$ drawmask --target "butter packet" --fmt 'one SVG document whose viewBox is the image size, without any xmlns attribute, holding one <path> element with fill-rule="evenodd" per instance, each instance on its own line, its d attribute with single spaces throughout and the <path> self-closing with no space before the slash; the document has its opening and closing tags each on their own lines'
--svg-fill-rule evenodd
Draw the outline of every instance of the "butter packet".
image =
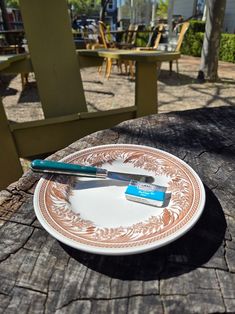
<svg viewBox="0 0 235 314">
<path fill-rule="evenodd" d="M 138 202 L 150 205 L 159 207 L 163 206 L 163 205 L 165 198 L 166 187 L 136 181 L 132 180 L 131 180 L 125 192 L 125 196 L 127 200 Z"/>
</svg>

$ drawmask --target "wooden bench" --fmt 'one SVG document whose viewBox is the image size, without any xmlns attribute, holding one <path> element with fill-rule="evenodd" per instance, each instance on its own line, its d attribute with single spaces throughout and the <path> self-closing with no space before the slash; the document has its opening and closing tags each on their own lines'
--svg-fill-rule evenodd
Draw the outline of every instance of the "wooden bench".
<svg viewBox="0 0 235 314">
<path fill-rule="evenodd" d="M 23 19 L 25 32 L 28 43 L 30 55 L 18 56 L 3 62 L 1 68 L 3 72 L 17 73 L 34 71 L 45 120 L 31 121 L 20 123 L 8 122 L 2 103 L 0 103 L 0 138 L 1 144 L 0 165 L 1 176 L 0 189 L 5 187 L 13 181 L 18 179 L 22 174 L 22 170 L 19 158 L 26 158 L 56 151 L 68 145 L 74 141 L 86 135 L 99 130 L 111 127 L 122 121 L 134 118 L 139 116 L 157 112 L 157 104 L 146 106 L 143 96 L 139 97 L 138 107 L 134 106 L 102 112 L 88 112 L 80 72 L 81 65 L 97 65 L 105 56 L 99 55 L 87 56 L 76 53 L 75 45 L 73 39 L 66 0 L 53 0 L 46 2 L 39 0 L 20 0 L 20 7 Z M 138 91 L 145 87 L 138 86 Z"/>
</svg>

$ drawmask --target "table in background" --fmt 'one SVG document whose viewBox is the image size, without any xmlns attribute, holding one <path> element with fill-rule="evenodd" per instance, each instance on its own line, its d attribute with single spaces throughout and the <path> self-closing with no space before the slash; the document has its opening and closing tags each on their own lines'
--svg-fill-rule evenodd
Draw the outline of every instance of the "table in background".
<svg viewBox="0 0 235 314">
<path fill-rule="evenodd" d="M 136 68 L 135 79 L 135 105 L 138 109 L 138 116 L 154 113 L 152 112 L 158 112 L 158 96 L 157 82 L 158 78 L 157 69 L 158 66 L 161 62 L 178 60 L 180 57 L 180 53 L 178 52 L 139 51 L 135 50 L 109 49 L 99 49 L 95 50 L 82 50 L 78 51 L 79 58 L 89 58 L 89 59 L 101 57 L 106 58 L 116 59 L 120 61 L 135 61 Z"/>
<path fill-rule="evenodd" d="M 91 134 L 51 156 L 52 159 L 57 160 L 81 149 L 104 144 L 119 143 L 146 145 L 167 151 L 181 158 L 196 170 L 205 185 L 206 195 L 206 204 L 203 214 L 195 226 L 186 234 L 176 241 L 166 246 L 146 253 L 130 256 L 100 256 L 79 251 L 60 243 L 49 235 L 36 220 L 33 208 L 33 192 L 40 175 L 28 171 L 19 181 L 0 192 L 0 311 L 23 313 L 162 313 L 196 313 L 235 312 L 235 209 L 234 172 L 235 108 L 229 107 L 200 109 L 156 115 L 152 115 L 124 122 L 113 128 Z"/>
<path fill-rule="evenodd" d="M 180 59 L 180 52 L 165 52 L 145 51 L 123 50 L 120 49 L 108 50 L 103 49 L 91 50 L 82 49 L 77 51 L 77 56 L 81 67 L 94 66 L 99 66 L 104 58 L 110 58 L 120 60 L 120 61 L 127 60 L 135 61 L 136 66 L 135 81 L 135 104 L 139 116 L 150 114 L 154 112 L 158 113 L 158 94 L 157 83 L 158 79 L 157 70 L 157 64 L 166 61 L 172 61 Z M 10 73 L 29 73 L 33 70 L 29 54 L 22 54 L 18 55 L 1 56 L 1 60 L 5 61 L 5 60 L 9 61 L 11 66 L 4 68 L 3 72 Z M 46 99 L 47 91 L 41 89 L 40 92 L 41 98 Z M 43 102 L 41 106 L 44 106 Z"/>
<path fill-rule="evenodd" d="M 5 67 L 9 67 L 12 64 L 26 60 L 28 56 L 28 54 L 24 53 L 20 54 L 16 54 L 12 55 L 11 54 L 7 55 L 0 55 L 0 63 L 5 65 L 4 66 L 4 67 L 0 69 L 1 70 L 5 68 Z"/>
<path fill-rule="evenodd" d="M 117 30 L 109 31 L 108 34 L 110 34 L 115 37 L 115 38 L 117 42 L 121 42 L 123 39 L 123 37 L 127 37 L 129 33 L 130 34 L 137 34 L 135 35 L 139 37 L 137 38 L 141 38 L 141 36 L 138 35 L 141 34 L 148 34 L 150 37 L 153 33 L 153 30 L 131 30 L 125 29 L 127 30 Z M 145 38 L 142 37 L 144 40 Z"/>
</svg>

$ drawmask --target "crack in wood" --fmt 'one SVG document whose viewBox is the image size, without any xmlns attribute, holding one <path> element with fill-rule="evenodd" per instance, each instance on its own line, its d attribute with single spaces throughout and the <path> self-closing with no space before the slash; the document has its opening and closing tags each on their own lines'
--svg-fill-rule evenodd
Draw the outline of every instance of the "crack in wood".
<svg viewBox="0 0 235 314">
<path fill-rule="evenodd" d="M 75 302 L 86 301 L 92 302 L 97 301 L 106 301 L 121 300 L 129 300 L 133 298 L 139 297 L 143 298 L 141 297 L 161 296 L 160 294 L 150 293 L 152 294 L 134 294 L 126 296 L 115 297 L 109 298 L 103 298 L 88 297 L 76 298 L 69 300 L 65 305 L 64 303 L 61 307 L 57 307 L 56 310 L 56 311 L 61 310 L 66 307 L 70 305 Z"/>
<path fill-rule="evenodd" d="M 16 283 L 15 287 L 18 288 L 24 289 L 30 291 L 42 294 L 42 295 L 46 295 L 48 294 L 43 291 L 29 287 L 27 285 L 27 287 L 17 284 Z"/>
<path fill-rule="evenodd" d="M 17 252 L 18 252 L 23 249 L 24 249 L 24 246 L 31 237 L 33 233 L 34 229 L 31 227 L 29 228 L 32 228 L 30 235 L 23 241 L 24 242 L 20 244 L 21 246 L 14 250 L 10 253 L 5 256 L 7 257 L 5 257 L 1 259 L 0 258 L 0 263 L 4 262 L 12 255 L 17 254 Z M 28 228 L 28 225 L 27 226 Z"/>
<path fill-rule="evenodd" d="M 10 201 L 11 203 L 12 198 L 9 199 L 3 202 L 4 206 L 1 205 L 0 210 L 0 218 L 3 219 L 7 219 L 9 220 L 15 212 L 17 212 L 20 207 L 21 207 L 23 203 L 22 196 L 21 198 L 15 199 L 13 203 L 9 205 Z"/>
<path fill-rule="evenodd" d="M 210 190 L 213 191 L 217 189 L 218 188 L 218 184 L 214 185 L 216 186 L 210 187 Z"/>
<path fill-rule="evenodd" d="M 217 174 L 221 168 L 223 166 L 218 166 L 217 170 L 213 173 L 216 174 Z"/>
<path fill-rule="evenodd" d="M 205 151 L 207 150 L 200 152 L 196 157 L 196 158 L 200 158 L 203 154 L 209 153 L 209 151 Z"/>
<path fill-rule="evenodd" d="M 223 295 L 223 293 L 220 282 L 217 271 L 215 271 L 215 273 L 217 280 L 218 285 L 220 293 L 224 308 L 225 308 L 225 309 L 227 313 L 227 310 Z"/>
<path fill-rule="evenodd" d="M 185 154 L 182 158 L 182 160 L 185 160 L 186 156 L 187 158 L 188 152 L 185 152 Z"/>
</svg>

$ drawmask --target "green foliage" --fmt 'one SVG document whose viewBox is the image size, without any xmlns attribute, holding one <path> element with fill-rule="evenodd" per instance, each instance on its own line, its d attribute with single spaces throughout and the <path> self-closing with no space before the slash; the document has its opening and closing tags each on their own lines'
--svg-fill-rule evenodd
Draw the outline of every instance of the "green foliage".
<svg viewBox="0 0 235 314">
<path fill-rule="evenodd" d="M 204 31 L 205 29 L 205 23 L 198 21 L 190 21 L 190 26 L 184 38 L 181 50 L 182 54 L 190 55 L 198 57 L 202 56 L 201 55 L 201 50 L 203 42 L 204 37 L 204 33 L 202 32 L 197 31 L 197 30 Z"/>
<path fill-rule="evenodd" d="M 94 12 L 98 12 L 100 8 L 100 0 L 68 0 L 68 2 L 69 6 L 73 5 L 74 10 L 74 14 L 79 14 L 77 15 L 86 14 L 93 14 Z M 6 6 L 8 7 L 15 8 L 19 8 L 19 0 L 5 0 Z"/>
<path fill-rule="evenodd" d="M 235 34 L 227 34 L 223 33 L 221 37 L 220 46 L 219 60 L 235 63 Z"/>
<path fill-rule="evenodd" d="M 148 34 L 139 32 L 137 36 L 135 45 L 138 47 L 146 47 L 146 46 L 148 42 L 149 37 Z"/>
<path fill-rule="evenodd" d="M 6 7 L 15 8 L 19 8 L 19 0 L 6 0 L 5 3 L 6 3 Z"/>
<path fill-rule="evenodd" d="M 201 56 L 201 51 L 203 43 L 205 28 L 205 22 L 195 20 L 191 20 L 193 21 L 190 21 L 190 26 L 185 36 L 181 50 L 182 54 L 194 56 L 199 57 Z M 231 62 L 235 63 L 235 34 L 228 34 L 222 33 L 221 36 L 219 59 L 224 61 Z"/>
<path fill-rule="evenodd" d="M 204 33 L 205 31 L 205 23 L 204 21 L 196 20 L 191 20 L 190 23 L 190 27 L 187 33 L 191 33 L 190 32 L 194 34 L 195 33 L 201 32 Z"/>
<path fill-rule="evenodd" d="M 68 0 L 68 3 L 70 7 L 73 6 L 73 14 L 76 15 L 81 15 L 83 14 L 92 16 L 90 15 L 92 15 L 99 12 L 100 8 L 100 2 L 102 1 L 98 0 L 94 1 L 95 0 Z"/>
<path fill-rule="evenodd" d="M 168 10 L 169 0 L 159 0 L 158 3 L 157 11 L 157 15 L 162 18 L 166 18 L 168 13 Z"/>
</svg>

